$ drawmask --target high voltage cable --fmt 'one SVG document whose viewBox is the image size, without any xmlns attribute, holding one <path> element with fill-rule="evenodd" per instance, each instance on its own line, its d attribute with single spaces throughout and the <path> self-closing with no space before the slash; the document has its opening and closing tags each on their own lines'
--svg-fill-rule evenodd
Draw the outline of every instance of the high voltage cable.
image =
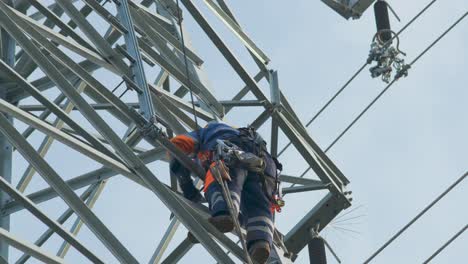
<svg viewBox="0 0 468 264">
<path fill-rule="evenodd" d="M 339 95 L 362 71 L 366 66 L 367 62 L 361 66 L 355 74 L 336 92 L 332 98 L 328 101 L 306 125 L 308 128 L 328 106 L 336 99 Z M 434 4 L 438 0 L 433 0 L 429 3 L 415 16 L 399 31 L 388 41 L 391 41 L 397 37 L 409 27 L 413 23 Z M 381 94 L 374 99 L 371 103 L 351 124 L 329 147 L 325 150 L 325 154 L 347 131 L 378 99 L 396 80 L 394 79 L 385 89 Z M 278 157 L 281 156 L 292 143 L 290 142 L 278 153 Z M 307 172 L 312 168 L 309 167 L 298 177 L 303 178 Z M 440 36 L 437 41 L 428 47 L 431 47 L 440 40 Z M 231 252 L 229 249 L 226 254 L 230 254 Z M 411 64 L 412 66 L 416 61 L 415 59 Z M 297 184 L 293 184 L 289 187 L 295 186 Z M 423 54 L 427 52 L 427 48 L 423 53 Z M 421 55 L 417 57 L 418 60 L 421 56 Z M 240 241 L 240 240 L 236 242 L 237 245 Z M 442 35 L 444 35 L 448 32 L 446 32 Z M 458 20 L 456 24 L 458 24 Z M 454 27 L 452 26 L 450 29 Z"/>
<path fill-rule="evenodd" d="M 356 123 L 381 97 L 381 96 L 385 94 L 388 90 L 398 79 L 395 79 L 390 83 L 372 100 L 370 104 L 366 106 L 364 110 L 358 115 L 332 143 L 326 148 L 324 152 L 327 153 Z M 435 40 L 423 51 L 408 65 L 412 66 L 444 37 L 457 25 L 468 15 L 468 12 L 465 12 L 461 17 L 444 32 Z M 310 165 L 299 177 L 304 177 L 307 172 L 311 169 Z M 295 184 L 291 185 L 294 186 Z"/>
<path fill-rule="evenodd" d="M 426 207 L 407 224 L 402 228 L 394 235 L 383 245 L 364 262 L 364 264 L 371 263 L 369 262 L 373 259 L 397 238 L 404 232 L 422 216 L 430 209 L 436 204 L 446 195 L 460 183 L 468 176 L 468 172 L 465 173 L 465 174 L 460 177 L 457 181 L 450 186 L 441 194 Z"/>
<path fill-rule="evenodd" d="M 442 251 L 456 239 L 465 231 L 468 229 L 468 225 L 466 225 L 450 239 L 443 245 L 434 253 L 425 261 L 424 260 L 423 264 L 427 264 L 428 263 L 433 259 Z"/>
<path fill-rule="evenodd" d="M 390 84 L 388 84 L 386 88 L 363 110 L 350 124 L 333 142 L 329 145 L 325 151 L 326 152 L 334 146 L 351 127 L 362 117 L 379 98 L 399 79 L 395 78 Z M 422 52 L 408 65 L 412 66 L 424 55 L 433 47 L 444 37 L 457 25 L 468 15 L 468 12 L 465 12 L 461 17 L 444 32 L 434 41 Z"/>
<path fill-rule="evenodd" d="M 322 113 L 349 85 L 364 69 L 367 65 L 369 63 L 365 62 L 356 72 L 329 100 L 311 119 L 307 122 L 306 127 L 309 127 Z M 434 4 L 437 0 L 433 0 L 429 3 L 415 16 L 399 31 L 388 41 L 390 41 L 394 40 L 396 38 L 402 33 L 414 22 Z M 291 146 L 292 142 L 290 142 L 278 153 L 278 157 Z"/>
</svg>

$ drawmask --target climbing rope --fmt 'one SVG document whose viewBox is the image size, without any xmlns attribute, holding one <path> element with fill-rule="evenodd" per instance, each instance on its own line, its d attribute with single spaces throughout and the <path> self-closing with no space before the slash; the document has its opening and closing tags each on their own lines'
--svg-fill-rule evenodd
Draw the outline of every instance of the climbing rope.
<svg viewBox="0 0 468 264">
<path fill-rule="evenodd" d="M 188 60 L 186 52 L 186 48 L 185 44 L 184 33 L 182 27 L 182 18 L 179 4 L 179 0 L 176 1 L 177 7 L 177 21 L 179 28 L 181 39 L 182 46 L 182 50 L 184 61 L 185 71 L 187 78 L 187 82 L 190 95 L 191 102 L 194 119 L 196 125 L 195 129 L 198 131 L 198 119 L 195 106 L 194 97 L 192 89 L 192 83 L 189 69 L 188 64 Z M 197 134 L 198 137 L 198 132 Z"/>
<path fill-rule="evenodd" d="M 219 169 L 224 169 L 226 174 L 227 173 L 226 169 L 216 165 L 216 169 L 212 170 L 213 174 L 218 182 L 222 188 L 223 195 L 228 206 L 229 211 L 235 226 L 235 230 L 239 237 L 242 242 L 242 246 L 244 253 L 245 257 L 245 261 L 249 264 L 253 264 L 248 251 L 247 247 L 246 240 L 243 233 L 237 216 L 237 212 L 234 206 L 228 187 L 227 182 L 221 177 Z M 199 145 L 201 144 L 199 132 L 198 117 L 197 117 L 192 86 L 191 78 L 188 66 L 188 58 L 187 58 L 184 34 L 182 27 L 182 18 L 180 10 L 179 0 L 176 0 L 177 10 L 177 18 L 180 32 L 185 69 L 187 80 L 188 88 L 190 92 L 191 103 L 194 117 Z M 218 160 L 217 161 L 218 164 L 222 164 L 222 161 Z"/>
</svg>

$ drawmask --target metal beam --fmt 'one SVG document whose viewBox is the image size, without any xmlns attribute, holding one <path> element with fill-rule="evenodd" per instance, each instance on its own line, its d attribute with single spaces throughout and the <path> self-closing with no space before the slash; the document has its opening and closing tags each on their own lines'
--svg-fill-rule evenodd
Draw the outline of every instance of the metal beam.
<svg viewBox="0 0 468 264">
<path fill-rule="evenodd" d="M 113 170 L 107 167 L 103 167 L 98 169 L 97 169 L 79 176 L 74 177 L 66 181 L 66 183 L 71 189 L 76 190 L 98 182 L 102 180 L 106 180 L 119 174 L 116 170 Z M 54 198 L 58 196 L 54 189 L 49 187 L 35 192 L 28 195 L 28 198 L 37 204 L 47 201 Z M 143 153 L 138 156 L 144 163 L 148 163 L 165 158 L 166 154 L 165 150 L 161 148 L 157 148 Z M 6 215 L 11 214 L 23 209 L 17 202 L 12 201 L 8 201 L 2 209 L 2 215 Z M 147 187 L 144 184 L 143 187 Z"/>
<path fill-rule="evenodd" d="M 67 81 L 41 52 L 21 33 L 16 32 L 16 39 L 24 49 L 35 61 L 41 68 L 57 85 L 68 98 L 77 106 L 80 111 L 114 147 L 119 154 L 135 171 L 153 191 L 180 220 L 186 226 L 193 232 L 195 236 L 216 259 L 225 263 L 233 263 L 220 248 L 205 232 L 202 226 L 194 220 L 192 215 L 182 208 L 172 195 L 173 195 L 154 175 L 145 165 L 142 161 L 138 159 L 130 148 L 125 144 L 121 140 L 96 112 L 91 107 L 73 88 Z M 197 172 L 196 166 L 171 143 L 166 139 L 159 137 L 157 140 L 174 155 L 177 154 L 177 158 L 186 166 L 192 166 L 194 171 Z M 134 263 L 137 261 L 122 247 L 122 251 L 112 251 L 117 257 L 125 262 Z M 3 19 L 3 23 L 11 30 L 17 27 L 7 19 Z M 0 17 L 8 17 L 6 13 L 1 10 Z M 61 3 L 65 6 L 67 5 L 62 0 L 56 0 Z M 141 124 L 141 120 L 137 120 L 138 124 Z M 112 246 L 108 242 L 106 246 Z M 201 172 L 197 173 L 202 177 Z M 70 6 L 67 10 L 71 11 Z"/>
<path fill-rule="evenodd" d="M 50 228 L 49 228 L 36 240 L 34 244 L 39 247 L 43 245 L 54 234 L 54 230 Z M 63 214 L 59 216 L 56 222 L 62 225 L 72 216 L 74 212 L 71 208 L 67 208 Z M 97 184 L 94 184 L 90 186 L 80 195 L 80 199 L 84 201 L 88 199 L 88 198 L 97 187 Z M 28 260 L 32 257 L 31 256 L 27 254 L 23 254 L 15 263 L 16 264 L 23 264 Z"/>
<path fill-rule="evenodd" d="M 132 108 L 133 112 L 119 99 L 109 91 L 98 81 L 78 65 L 58 48 L 29 26 L 21 21 L 16 22 L 28 30 L 29 34 L 33 36 L 40 44 L 53 54 L 64 67 L 68 68 L 99 93 L 111 102 L 115 104 L 122 112 L 133 119 L 141 119 L 141 116 Z M 180 134 L 187 131 L 173 118 L 171 113 L 165 108 L 157 105 L 158 109 L 158 113 L 162 115 L 163 119 L 171 121 L 172 129 Z M 126 70 L 126 66 L 115 65 L 123 74 Z M 106 44 L 101 48 L 106 51 L 111 47 Z M 105 41 L 99 37 L 101 36 L 95 36 L 100 42 Z M 114 98 L 112 101 L 109 100 L 110 96 Z M 94 36 L 96 32 L 89 33 Z M 42 61 L 37 64 L 43 63 Z M 37 56 L 35 53 L 36 58 L 37 60 Z"/>
<path fill-rule="evenodd" d="M 345 196 L 342 194 L 344 186 L 339 180 L 338 181 L 336 176 L 332 175 L 329 170 L 314 150 L 315 150 L 304 137 L 309 137 L 309 140 L 311 140 L 308 134 L 300 133 L 296 128 L 292 122 L 292 120 L 285 117 L 283 112 L 275 112 L 274 114 L 279 125 L 288 138 L 289 138 L 299 152 L 304 158 L 324 184 L 333 183 L 330 187 L 331 191 L 338 195 Z"/>
<path fill-rule="evenodd" d="M 68 146 L 98 162 L 109 167 L 139 183 L 142 183 L 124 164 L 119 162 L 96 150 L 90 146 L 69 135 L 47 123 L 39 119 L 0 99 L 0 112 L 6 113 L 23 122 L 50 136 Z"/>
<path fill-rule="evenodd" d="M 0 134 L 0 177 L 2 177 L 8 182 L 12 182 L 12 163 L 13 147 L 6 137 Z M 16 43 L 15 41 L 6 30 L 0 27 L 0 61 L 10 66 L 14 66 L 15 62 Z M 0 256 L 7 260 L 9 257 L 9 253 L 8 244 L 3 241 L 0 241 Z M 0 227 L 10 231 L 10 217 L 8 216 L 0 218 Z M 7 93 L 7 89 L 0 84 L 0 99 L 8 100 L 11 101 Z M 4 192 L 0 192 L 0 205 L 4 204 L 9 197 Z M 4 116 L 13 124 L 13 118 L 9 115 Z M 6 0 L 5 3 L 9 5 L 13 5 L 13 0 Z M 6 73 L 2 73 L 2 75 L 9 75 Z"/>
<path fill-rule="evenodd" d="M 17 17 L 21 20 L 28 23 L 32 27 L 46 37 L 50 38 L 54 41 L 61 45 L 98 65 L 107 69 L 113 72 L 118 72 L 115 67 L 108 63 L 102 55 L 78 43 L 73 40 L 67 39 L 67 37 L 58 33 L 47 27 L 40 24 L 14 9 L 10 9 L 10 11 L 14 12 Z"/>
<path fill-rule="evenodd" d="M 187 238 L 183 240 L 182 243 L 177 246 L 165 260 L 160 263 L 162 264 L 169 264 L 178 263 L 183 256 L 192 248 L 194 244 L 191 242 L 190 242 Z"/>
<path fill-rule="evenodd" d="M 20 192 L 24 192 L 27 187 L 32 179 L 35 172 L 34 168 L 29 164 L 22 176 L 18 182 L 16 189 L 20 191 Z M 39 154 L 43 157 L 46 155 L 51 146 L 54 140 L 51 136 L 46 136 L 38 149 Z M 57 129 L 61 129 L 64 125 L 64 122 L 58 118 L 56 118 L 53 124 Z M 63 109 L 66 114 L 70 113 L 73 107 L 73 105 L 69 100 Z M 81 83 L 78 88 L 78 92 L 82 92 L 87 84 Z"/>
<path fill-rule="evenodd" d="M 266 101 L 266 107 L 270 106 L 268 100 L 252 77 L 250 76 L 246 70 L 220 37 L 207 21 L 199 10 L 192 1 L 188 0 L 180 0 L 191 14 L 195 20 L 200 26 L 222 54 L 239 76 L 249 88 L 256 97 L 261 101 Z"/>
<path fill-rule="evenodd" d="M 98 184 L 97 188 L 94 189 L 89 198 L 85 203 L 88 207 L 88 208 L 92 209 L 94 206 L 97 200 L 101 194 L 106 184 L 106 181 L 103 181 Z M 65 240 L 62 244 L 56 255 L 64 259 L 66 255 L 72 245 L 72 244 Z M 78 216 L 69 232 L 75 236 L 77 236 L 83 224 L 83 222 Z"/>
<path fill-rule="evenodd" d="M 149 264 L 156 264 L 160 263 L 164 253 L 178 228 L 180 224 L 180 221 L 173 217 L 166 231 L 156 249 L 149 262 Z M 174 263 L 176 262 L 172 262 L 170 263 Z"/>
<path fill-rule="evenodd" d="M 211 0 L 204 0 L 205 3 L 213 12 L 241 41 L 257 58 L 259 60 L 264 64 L 268 64 L 270 60 L 266 54 L 251 40 L 238 24 L 236 21 L 235 21 L 215 3 Z"/>
<path fill-rule="evenodd" d="M 50 89 L 56 86 L 55 85 L 48 76 L 45 76 L 30 82 L 37 89 L 42 92 Z M 18 86 L 15 82 L 14 85 L 15 89 L 9 92 L 8 96 L 11 98 L 12 102 L 18 102 L 30 96 L 30 94 L 25 91 Z M 95 64 L 88 60 L 83 61 L 78 63 L 79 65 L 88 72 L 92 72 L 100 68 L 99 66 Z M 65 78 L 74 84 L 78 79 L 75 74 L 66 68 L 61 68 L 60 71 Z"/>
<path fill-rule="evenodd" d="M 120 33 L 125 34 L 128 32 L 128 28 L 121 23 L 117 18 L 97 1 L 95 0 L 84 0 L 85 3 L 90 7 L 100 16 L 109 23 L 112 27 L 120 32 Z"/>
<path fill-rule="evenodd" d="M 309 230 L 319 225 L 319 232 L 330 223 L 332 219 L 336 217 L 345 207 L 344 201 L 332 193 L 328 193 L 322 200 L 309 211 L 305 217 L 301 219 L 299 223 L 294 226 L 285 236 L 285 240 L 284 242 L 288 250 L 289 251 L 297 254 L 307 245 L 311 238 Z"/>
<path fill-rule="evenodd" d="M 19 250 L 28 254 L 45 263 L 54 264 L 65 264 L 64 260 L 52 255 L 50 255 L 35 245 L 27 242 L 18 238 L 2 228 L 0 228 L 0 239 L 6 243 L 18 249 Z M 3 260 L 6 260 L 3 258 L 2 256 Z"/>
<path fill-rule="evenodd" d="M 328 172 L 332 180 L 340 185 L 345 186 L 350 182 L 345 176 L 318 145 L 311 137 L 301 122 L 296 119 L 288 110 L 284 109 L 281 113 L 301 136 L 304 139 L 314 152 L 318 159 L 324 167 Z"/>
<path fill-rule="evenodd" d="M 113 65 L 123 72 L 127 77 L 131 79 L 132 75 L 127 65 L 123 61 L 121 56 L 113 50 L 109 44 L 96 30 L 86 19 L 86 17 L 82 14 L 76 8 L 70 1 L 66 0 L 55 0 L 62 8 L 69 17 L 77 24 L 79 29 L 88 37 L 102 55 L 106 59 Z"/>
<path fill-rule="evenodd" d="M 44 213 L 31 201 L 26 197 L 18 191 L 6 181 L 0 177 L 0 188 L 4 191 L 8 193 L 11 197 L 22 204 L 25 208 L 42 222 L 50 228 L 56 233 L 72 245 L 75 249 L 81 253 L 93 263 L 105 263 L 76 239 L 75 236 L 63 228 L 60 224 L 55 221 L 51 219 Z"/>
<path fill-rule="evenodd" d="M 328 189 L 329 184 L 323 184 L 319 183 L 321 184 L 316 184 L 300 186 L 290 187 L 283 188 L 282 191 L 283 194 L 287 194 L 303 192 L 311 191 L 322 190 Z"/>
<path fill-rule="evenodd" d="M 65 123 L 69 125 L 73 129 L 78 132 L 78 133 L 98 150 L 103 153 L 110 157 L 118 160 L 118 158 L 94 137 L 90 134 L 80 125 L 71 118 L 66 112 L 49 100 L 43 95 L 33 86 L 15 72 L 15 71 L 2 61 L 0 61 L 0 70 L 8 73 L 22 88 L 26 90 L 37 100 L 49 109 L 59 118 Z"/>
<path fill-rule="evenodd" d="M 322 184 L 324 183 L 320 182 L 322 181 L 309 179 L 298 177 L 285 175 L 281 174 L 280 176 L 280 180 L 283 182 L 287 182 L 295 184 L 305 185 Z"/>
<path fill-rule="evenodd" d="M 216 0 L 219 6 L 232 21 L 240 27 L 240 25 L 234 16 L 233 12 L 230 9 L 224 0 Z M 249 53 L 251 57 L 254 61 L 260 70 L 261 71 L 265 73 L 269 72 L 266 66 L 262 61 L 258 59 L 256 55 L 251 52 L 249 48 L 246 47 L 246 48 Z"/>
<path fill-rule="evenodd" d="M 45 15 L 47 19 L 55 25 L 59 27 L 66 37 L 67 36 L 68 36 L 84 47 L 88 48 L 89 50 L 94 51 L 94 48 L 90 45 L 80 36 L 76 33 L 74 32 L 73 28 L 72 28 L 61 20 L 61 19 L 45 6 L 40 3 L 39 1 L 35 0 L 28 0 L 28 2 L 40 12 Z"/>
<path fill-rule="evenodd" d="M 202 83 L 198 81 L 189 83 L 188 79 L 184 71 L 182 70 L 183 64 L 176 66 L 175 62 L 179 61 L 179 59 L 175 58 L 171 60 L 149 48 L 149 45 L 144 42 L 140 41 L 140 45 L 143 52 L 145 52 L 150 60 L 157 64 L 171 75 L 175 79 L 185 87 L 192 90 L 194 94 L 198 95 L 218 116 L 222 116 L 223 111 L 224 111 L 222 106 L 212 94 Z M 157 43 L 156 36 L 150 34 L 149 36 L 153 40 L 153 44 Z M 171 54 L 167 51 L 161 54 Z"/>
<path fill-rule="evenodd" d="M 141 89 L 143 92 L 138 94 L 138 97 L 140 105 L 140 112 L 147 120 L 151 120 L 154 116 L 154 111 L 153 104 L 149 90 L 148 86 L 138 43 L 133 23 L 133 20 L 130 13 L 130 8 L 128 0 L 121 0 L 118 2 L 116 2 L 117 10 L 119 19 L 127 31 L 124 35 L 126 46 L 127 51 L 132 58 L 130 69 L 131 69 L 133 75 L 133 79 Z"/>
<path fill-rule="evenodd" d="M 22 155 L 36 170 L 43 178 L 80 217 L 86 223 L 89 228 L 117 259 L 125 263 L 138 263 L 138 262 L 108 229 L 71 189 L 55 171 L 34 149 L 8 121 L 3 115 L 0 115 L 0 130 L 18 150 Z M 1 10 L 0 12 L 0 17 L 3 15 Z M 2 5 L 0 1 L 0 6 Z"/>
<path fill-rule="evenodd" d="M 183 46 L 179 39 L 178 39 L 171 33 L 163 27 L 161 25 L 156 19 L 152 19 L 151 14 L 145 11 L 142 16 L 146 18 L 146 23 L 148 23 L 153 32 L 157 34 L 166 41 L 177 50 L 182 53 L 184 48 Z M 190 60 L 198 66 L 200 66 L 203 64 L 203 60 L 190 48 L 186 46 L 185 48 L 187 57 Z M 142 14 L 141 8 L 140 10 L 136 10 L 138 14 Z"/>
</svg>

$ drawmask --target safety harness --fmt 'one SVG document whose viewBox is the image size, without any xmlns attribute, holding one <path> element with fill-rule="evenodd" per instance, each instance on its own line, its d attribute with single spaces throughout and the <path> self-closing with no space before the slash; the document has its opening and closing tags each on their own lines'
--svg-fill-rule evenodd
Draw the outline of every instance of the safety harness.
<svg viewBox="0 0 468 264">
<path fill-rule="evenodd" d="M 269 199 L 272 205 L 273 211 L 281 212 L 281 208 L 286 204 L 282 198 L 280 175 L 283 168 L 281 163 L 274 157 L 269 154 L 266 147 L 267 144 L 254 127 L 248 126 L 250 127 L 238 128 L 239 135 L 225 140 L 218 140 L 217 150 L 217 154 L 221 156 L 225 163 L 229 167 L 239 167 L 255 173 L 259 175 L 264 193 Z M 276 170 L 271 171 L 267 171 L 267 167 L 271 167 L 271 162 L 274 163 Z"/>
</svg>

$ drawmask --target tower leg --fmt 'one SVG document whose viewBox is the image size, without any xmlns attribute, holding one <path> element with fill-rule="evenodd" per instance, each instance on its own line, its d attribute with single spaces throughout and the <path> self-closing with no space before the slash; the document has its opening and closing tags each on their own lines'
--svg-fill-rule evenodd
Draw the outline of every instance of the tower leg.
<svg viewBox="0 0 468 264">
<path fill-rule="evenodd" d="M 0 177 L 2 177 L 11 183 L 12 167 L 12 146 L 6 138 L 0 133 Z M 9 65 L 14 65 L 15 57 L 15 42 L 13 38 L 4 30 L 0 28 L 0 33 L 1 59 Z M 4 260 L 8 260 L 9 253 L 8 246 L 5 242 L 0 240 L 0 255 Z M 10 216 L 0 216 L 0 227 L 6 230 L 10 229 Z M 0 204 L 3 208 L 6 200 L 10 197 L 4 192 L 0 190 Z M 5 88 L 1 87 L 0 83 L 0 99 L 8 100 Z M 6 116 L 12 123 L 13 121 L 12 117 Z M 12 6 L 12 1 L 10 0 L 6 3 Z"/>
</svg>

